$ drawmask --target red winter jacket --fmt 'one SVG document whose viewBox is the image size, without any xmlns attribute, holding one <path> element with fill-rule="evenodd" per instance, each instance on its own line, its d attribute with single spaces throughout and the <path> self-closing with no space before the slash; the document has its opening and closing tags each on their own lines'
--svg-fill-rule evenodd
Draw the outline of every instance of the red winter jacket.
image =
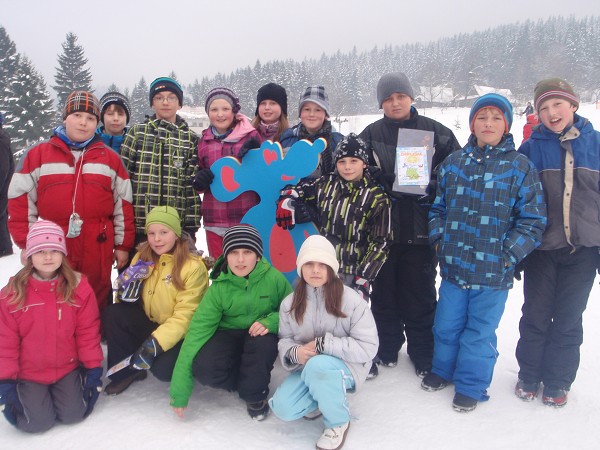
<svg viewBox="0 0 600 450">
<path fill-rule="evenodd" d="M 61 226 L 66 235 L 70 216 L 73 211 L 73 198 L 75 202 L 75 210 L 84 222 L 80 236 L 67 239 L 68 259 L 73 269 L 86 275 L 96 294 L 99 304 L 103 307 L 110 289 L 110 276 L 114 249 L 129 251 L 134 245 L 134 224 L 131 182 L 120 157 L 112 150 L 104 145 L 99 136 L 95 137 L 76 162 L 67 144 L 54 135 L 50 140 L 31 148 L 23 157 L 11 181 L 8 195 L 9 229 L 14 241 L 20 248 L 24 248 L 29 227 L 38 217 L 52 221 Z"/>
<path fill-rule="evenodd" d="M 81 364 L 86 368 L 101 367 L 103 355 L 100 345 L 100 321 L 98 309 L 93 291 L 85 276 L 81 276 L 81 280 L 74 292 L 74 304 L 70 304 L 57 297 L 56 290 L 58 280 L 42 281 L 31 277 L 28 281 L 25 304 L 19 307 L 8 303 L 14 294 L 5 287 L 0 294 L 0 380 L 25 380 L 43 384 L 53 384 L 75 369 Z"/>
</svg>

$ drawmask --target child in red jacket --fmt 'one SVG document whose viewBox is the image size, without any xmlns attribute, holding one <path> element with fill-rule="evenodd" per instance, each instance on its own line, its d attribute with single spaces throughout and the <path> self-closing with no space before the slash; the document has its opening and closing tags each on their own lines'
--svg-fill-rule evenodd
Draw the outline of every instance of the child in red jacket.
<svg viewBox="0 0 600 450">
<path fill-rule="evenodd" d="M 9 422 L 25 432 L 41 432 L 51 428 L 57 421 L 67 424 L 79 422 L 90 414 L 101 390 L 102 363 L 103 355 L 100 345 L 100 319 L 94 292 L 85 277 L 71 269 L 66 259 L 67 251 L 64 234 L 61 227 L 52 222 L 43 220 L 33 224 L 27 236 L 25 252 L 26 264 L 0 292 L 0 408 Z"/>
</svg>

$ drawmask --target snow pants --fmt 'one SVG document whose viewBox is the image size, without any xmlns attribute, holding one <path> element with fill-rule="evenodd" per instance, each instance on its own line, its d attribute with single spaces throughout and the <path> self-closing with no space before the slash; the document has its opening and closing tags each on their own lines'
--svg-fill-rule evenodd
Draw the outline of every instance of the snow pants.
<svg viewBox="0 0 600 450">
<path fill-rule="evenodd" d="M 196 355 L 192 364 L 192 374 L 201 384 L 230 391 L 237 391 L 240 398 L 249 403 L 255 403 L 266 399 L 269 393 L 269 386 L 271 374 L 278 351 L 277 347 L 278 341 L 277 335 L 272 333 L 255 337 L 249 336 L 247 328 L 238 330 L 217 330 Z"/>
<path fill-rule="evenodd" d="M 508 290 L 479 289 L 465 289 L 443 279 L 440 287 L 439 296 L 433 331 L 435 341 L 432 372 L 454 383 L 456 392 L 479 401 L 488 400 L 487 389 L 491 383 L 494 367 L 498 356 L 496 331 L 503 313 L 508 295 Z"/>
<path fill-rule="evenodd" d="M 302 370 L 291 373 L 278 388 L 269 402 L 271 409 L 276 416 L 285 421 L 292 421 L 302 417 L 318 408 L 323 415 L 325 428 L 331 428 L 339 426 L 350 421 L 350 414 L 346 399 L 346 391 L 354 389 L 355 383 L 350 370 L 341 359 L 328 355 L 317 355 L 309 359 Z"/>
<path fill-rule="evenodd" d="M 66 424 L 71 424 L 83 421 L 87 407 L 83 397 L 83 389 L 79 369 L 75 369 L 54 384 L 46 385 L 28 381 L 19 381 L 17 388 L 19 399 L 23 407 L 23 411 L 16 412 L 16 427 L 23 431 L 33 433 L 42 432 L 52 428 L 57 421 Z"/>
<path fill-rule="evenodd" d="M 520 367 L 519 378 L 528 382 L 542 382 L 550 388 L 563 388 L 568 390 L 575 379 L 580 359 L 580 347 L 583 341 L 583 332 L 582 317 L 595 279 L 598 254 L 598 247 L 580 247 L 573 254 L 571 247 L 555 250 L 536 250 L 526 258 L 524 272 L 524 302 L 519 326 L 520 336 L 516 350 L 516 356 Z"/>
<path fill-rule="evenodd" d="M 407 343 L 407 353 L 418 370 L 430 370 L 433 351 L 433 338 L 432 329 L 436 307 L 436 293 L 435 288 L 437 259 L 431 248 L 425 245 L 409 245 L 393 244 L 387 260 L 374 280 L 371 296 L 371 308 L 377 327 L 380 342 L 378 356 L 386 362 L 397 361 L 399 352 L 406 339 Z"/>
<path fill-rule="evenodd" d="M 107 367 L 109 368 L 134 353 L 159 325 L 148 318 L 139 301 L 134 303 L 120 303 L 107 306 L 102 316 L 102 320 L 106 336 L 108 353 L 107 358 Z M 150 370 L 155 377 L 162 381 L 170 381 L 183 340 L 177 344 L 156 357 Z M 119 381 L 136 373 L 137 369 L 128 367 L 117 372 L 109 377 L 113 381 Z"/>
</svg>

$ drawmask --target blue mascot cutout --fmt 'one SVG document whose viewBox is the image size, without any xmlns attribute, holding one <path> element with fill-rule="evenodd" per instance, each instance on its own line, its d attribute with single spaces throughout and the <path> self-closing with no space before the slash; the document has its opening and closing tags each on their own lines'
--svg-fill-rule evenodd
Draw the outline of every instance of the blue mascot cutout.
<svg viewBox="0 0 600 450">
<path fill-rule="evenodd" d="M 264 256 L 272 265 L 285 275 L 289 282 L 293 283 L 297 276 L 296 267 L 297 252 L 306 238 L 319 232 L 313 223 L 298 224 L 291 230 L 285 230 L 278 226 L 275 221 L 277 204 L 281 189 L 288 185 L 296 185 L 300 179 L 309 175 L 318 167 L 319 155 L 326 147 L 326 141 L 320 138 L 313 143 L 306 140 L 300 140 L 290 147 L 285 156 L 278 142 L 265 141 L 259 149 L 250 150 L 241 161 L 234 157 L 222 157 L 210 167 L 215 176 L 210 188 L 212 193 L 217 200 L 224 202 L 231 201 L 244 192 L 253 191 L 259 195 L 261 201 L 246 213 L 241 222 L 251 224 L 258 230 L 263 240 Z"/>
</svg>

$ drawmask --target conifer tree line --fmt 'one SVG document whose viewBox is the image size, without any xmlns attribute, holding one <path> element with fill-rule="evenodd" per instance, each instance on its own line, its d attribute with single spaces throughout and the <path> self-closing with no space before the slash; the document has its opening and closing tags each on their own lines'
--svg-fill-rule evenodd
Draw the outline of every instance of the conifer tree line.
<svg viewBox="0 0 600 450">
<path fill-rule="evenodd" d="M 531 99 L 534 84 L 537 80 L 550 76 L 564 77 L 574 85 L 584 101 L 598 101 L 600 94 L 600 15 L 578 19 L 559 17 L 500 26 L 483 31 L 443 38 L 429 43 L 408 43 L 358 52 L 355 48 L 347 53 L 323 54 L 319 59 L 257 61 L 253 66 L 237 69 L 228 75 L 220 73 L 213 77 L 202 77 L 185 87 L 186 104 L 201 107 L 209 90 L 217 86 L 226 86 L 238 93 L 245 114 L 253 115 L 257 89 L 268 82 L 275 82 L 287 88 L 289 100 L 289 114 L 292 119 L 297 115 L 297 100 L 306 86 L 317 84 L 326 85 L 333 115 L 375 114 L 379 110 L 375 96 L 377 80 L 383 73 L 401 71 L 407 74 L 415 89 L 437 86 L 451 88 L 457 98 L 473 94 L 472 86 L 476 84 L 511 89 L 518 100 L 524 102 Z M 77 43 L 77 36 L 71 32 L 67 34 L 57 61 L 53 87 L 57 100 L 53 101 L 43 78 L 28 59 L 19 53 L 4 28 L 0 24 L 0 110 L 5 116 L 5 127 L 11 136 L 14 151 L 28 147 L 40 140 L 48 138 L 52 129 L 61 119 L 60 112 L 68 93 L 76 89 L 92 90 L 92 75 L 82 46 Z M 118 90 L 129 96 L 132 107 L 132 123 L 140 122 L 149 113 L 147 80 L 143 75 L 132 90 L 118 87 L 118 80 L 114 80 L 109 90 Z M 149 80 L 162 74 L 147 74 Z M 169 76 L 178 79 L 173 71 Z"/>
</svg>

